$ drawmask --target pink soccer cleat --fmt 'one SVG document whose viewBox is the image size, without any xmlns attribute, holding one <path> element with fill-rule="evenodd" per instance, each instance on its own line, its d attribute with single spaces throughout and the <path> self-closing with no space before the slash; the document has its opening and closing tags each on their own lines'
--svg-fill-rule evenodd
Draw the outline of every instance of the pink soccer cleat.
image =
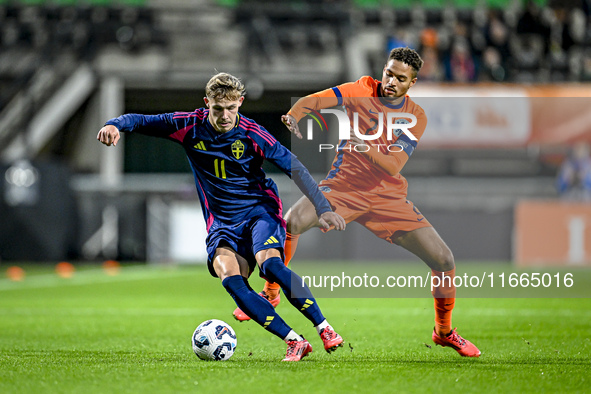
<svg viewBox="0 0 591 394">
<path fill-rule="evenodd" d="M 320 332 L 320 336 L 323 342 L 325 350 L 329 353 L 335 351 L 338 347 L 342 347 L 343 339 L 340 335 L 335 332 L 329 325 Z"/>
<path fill-rule="evenodd" d="M 286 356 L 282 361 L 299 361 L 309 353 L 313 351 L 312 347 L 308 341 L 304 339 L 305 340 L 299 341 L 288 341 L 287 344 L 288 346 Z"/>
</svg>

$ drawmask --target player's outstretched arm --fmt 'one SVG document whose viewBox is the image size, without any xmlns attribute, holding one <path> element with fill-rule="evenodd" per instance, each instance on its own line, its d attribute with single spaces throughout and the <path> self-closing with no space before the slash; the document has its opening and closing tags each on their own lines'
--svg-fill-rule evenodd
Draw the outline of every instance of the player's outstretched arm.
<svg viewBox="0 0 591 394">
<path fill-rule="evenodd" d="M 97 138 L 100 142 L 108 146 L 116 146 L 116 145 L 120 138 L 120 133 L 116 126 L 110 125 L 106 125 L 102 127 L 98 133 Z"/>
<path fill-rule="evenodd" d="M 345 220 L 338 214 L 332 211 L 328 211 L 330 212 L 325 212 L 321 214 L 318 220 L 322 228 L 328 230 L 332 224 L 336 230 L 345 230 L 346 226 Z"/>
<path fill-rule="evenodd" d="M 302 139 L 303 137 L 300 131 L 299 132 L 299 127 L 297 122 L 295 118 L 291 115 L 289 114 L 285 114 L 287 115 L 282 115 L 281 119 L 282 121 L 291 133 L 295 135 L 297 138 Z"/>
<path fill-rule="evenodd" d="M 372 148 L 366 150 L 364 149 L 355 150 L 361 155 L 367 158 L 372 163 L 389 175 L 394 176 L 398 174 L 407 162 L 410 156 L 408 152 L 403 150 L 403 146 L 398 146 L 399 151 L 384 153 L 386 152 L 379 152 Z M 366 141 L 362 140 L 357 136 L 351 135 L 348 142 L 354 147 L 362 145 L 367 148 Z"/>
<path fill-rule="evenodd" d="M 336 96 L 333 88 L 330 88 L 311 94 L 299 99 L 292 107 L 287 114 L 282 116 L 282 121 L 290 131 L 293 134 L 299 139 L 303 138 L 298 126 L 297 121 L 303 117 L 311 110 L 318 110 L 326 108 L 330 108 L 339 105 L 340 101 Z"/>
</svg>

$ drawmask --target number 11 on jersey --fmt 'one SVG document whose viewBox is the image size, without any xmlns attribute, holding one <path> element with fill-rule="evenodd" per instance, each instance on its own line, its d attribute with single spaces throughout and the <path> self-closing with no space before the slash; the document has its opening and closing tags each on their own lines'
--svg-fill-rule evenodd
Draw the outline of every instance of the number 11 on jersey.
<svg viewBox="0 0 591 394">
<path fill-rule="evenodd" d="M 215 159 L 214 162 L 215 175 L 219 178 L 226 179 L 225 164 L 225 159 Z M 218 164 L 219 161 L 219 166 Z"/>
</svg>

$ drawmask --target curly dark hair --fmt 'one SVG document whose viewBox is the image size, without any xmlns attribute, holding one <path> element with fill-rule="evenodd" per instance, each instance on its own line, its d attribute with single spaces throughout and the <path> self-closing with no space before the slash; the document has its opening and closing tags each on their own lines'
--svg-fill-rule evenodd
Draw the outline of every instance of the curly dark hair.
<svg viewBox="0 0 591 394">
<path fill-rule="evenodd" d="M 408 47 L 399 47 L 391 50 L 387 61 L 396 60 L 406 64 L 412 67 L 414 71 L 415 78 L 420 70 L 424 63 L 419 54 L 415 50 Z"/>
</svg>

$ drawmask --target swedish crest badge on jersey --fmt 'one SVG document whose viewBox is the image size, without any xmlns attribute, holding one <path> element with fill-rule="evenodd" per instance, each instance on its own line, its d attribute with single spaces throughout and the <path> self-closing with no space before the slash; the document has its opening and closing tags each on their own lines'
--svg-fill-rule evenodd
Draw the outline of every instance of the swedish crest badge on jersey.
<svg viewBox="0 0 591 394">
<path fill-rule="evenodd" d="M 236 159 L 240 159 L 244 153 L 245 146 L 244 145 L 240 140 L 237 140 L 232 144 L 231 149 L 233 154 Z"/>
</svg>

